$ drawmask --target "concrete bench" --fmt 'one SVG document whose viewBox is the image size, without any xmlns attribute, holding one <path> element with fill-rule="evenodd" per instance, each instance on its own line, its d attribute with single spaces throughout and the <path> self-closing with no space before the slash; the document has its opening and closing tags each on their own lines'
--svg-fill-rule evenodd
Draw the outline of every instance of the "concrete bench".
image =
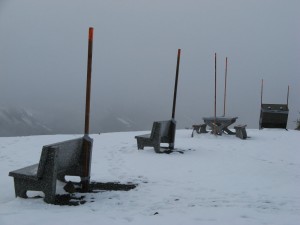
<svg viewBox="0 0 300 225">
<path fill-rule="evenodd" d="M 155 152 L 158 153 L 162 153 L 165 151 L 161 149 L 161 143 L 168 143 L 169 145 L 169 149 L 172 150 L 174 149 L 175 135 L 176 125 L 176 121 L 174 120 L 168 120 L 166 121 L 157 121 L 153 122 L 152 131 L 151 129 L 151 134 L 142 135 L 136 136 L 135 137 L 137 140 L 137 145 L 139 150 L 142 149 L 147 146 L 152 147 L 154 147 Z"/>
<path fill-rule="evenodd" d="M 195 131 L 199 134 L 204 133 L 208 133 L 207 129 L 206 131 L 207 124 L 201 124 L 197 125 L 192 125 L 193 129 L 191 137 L 195 136 L 194 135 L 194 131 Z"/>
<path fill-rule="evenodd" d="M 246 126 L 248 125 L 236 125 L 238 126 L 234 126 L 235 132 L 236 130 L 236 137 L 239 137 L 241 139 L 246 139 L 247 137 Z"/>
<path fill-rule="evenodd" d="M 84 168 L 83 155 L 83 148 L 84 144 L 88 145 L 88 150 L 91 157 L 92 146 L 93 140 L 87 136 L 84 137 L 66 141 L 43 146 L 39 163 L 13 171 L 9 172 L 9 176 L 14 177 L 15 193 L 16 197 L 28 198 L 27 197 L 26 191 L 42 191 L 45 195 L 44 201 L 48 203 L 55 203 L 56 187 L 56 182 L 57 180 L 65 181 L 65 176 L 78 176 L 85 180 L 84 172 L 87 168 Z M 90 170 L 90 164 L 88 168 Z"/>
</svg>

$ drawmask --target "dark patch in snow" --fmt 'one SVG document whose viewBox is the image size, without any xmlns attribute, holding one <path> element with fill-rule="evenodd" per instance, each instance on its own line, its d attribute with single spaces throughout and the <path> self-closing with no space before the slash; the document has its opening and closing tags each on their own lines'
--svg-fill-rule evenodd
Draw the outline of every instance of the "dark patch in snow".
<svg viewBox="0 0 300 225">
<path fill-rule="evenodd" d="M 181 150 L 177 149 L 171 150 L 167 148 L 162 147 L 162 149 L 167 149 L 161 153 L 167 154 L 176 153 L 184 154 L 186 151 L 196 151 L 193 149 L 179 149 Z"/>
<path fill-rule="evenodd" d="M 84 201 L 85 196 L 76 197 L 74 194 L 64 194 L 62 195 L 56 195 L 55 200 L 55 205 L 59 205 L 76 206 L 81 205 L 86 203 L 85 199 Z"/>
<path fill-rule="evenodd" d="M 64 187 L 64 190 L 70 194 L 56 195 L 55 202 L 54 204 L 57 205 L 78 206 L 86 203 L 87 202 L 85 199 L 85 195 L 82 195 L 79 197 L 76 196 L 76 193 L 83 193 L 79 183 L 69 181 Z M 128 191 L 137 187 L 137 184 L 127 183 L 129 184 L 121 184 L 117 182 L 108 182 L 104 183 L 100 182 L 91 182 L 90 184 L 90 188 L 89 193 L 96 193 L 106 191 Z M 95 197 L 91 197 L 89 202 L 94 202 Z"/>
<path fill-rule="evenodd" d="M 76 188 L 75 187 L 71 181 L 67 182 L 68 183 L 64 186 L 64 190 L 69 193 L 73 193 L 76 192 Z"/>
<path fill-rule="evenodd" d="M 117 182 L 109 182 L 105 183 L 97 182 L 91 182 L 90 187 L 91 191 L 94 192 L 105 190 L 106 191 L 128 191 L 137 187 L 137 184 L 127 183 L 129 184 L 121 184 Z"/>
</svg>

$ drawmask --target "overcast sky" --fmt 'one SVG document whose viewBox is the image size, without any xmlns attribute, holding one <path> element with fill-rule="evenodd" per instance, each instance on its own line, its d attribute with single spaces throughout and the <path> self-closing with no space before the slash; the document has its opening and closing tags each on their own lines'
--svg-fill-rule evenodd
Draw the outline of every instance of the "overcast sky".
<svg viewBox="0 0 300 225">
<path fill-rule="evenodd" d="M 223 115 L 223 105 L 225 58 L 228 56 L 227 115 L 239 117 L 238 122 L 248 124 L 248 128 L 258 128 L 261 79 L 265 79 L 263 103 L 286 103 L 288 85 L 290 85 L 289 113 L 289 127 L 294 128 L 299 117 L 300 103 L 300 0 L 131 0 L 53 0 L 49 1 L 33 0 L 0 0 L 0 106 L 16 106 L 28 108 L 38 112 L 47 120 L 55 121 L 60 124 L 78 124 L 76 129 L 83 129 L 84 117 L 88 27 L 94 27 L 94 46 L 92 78 L 92 103 L 91 108 L 92 132 L 101 132 L 100 119 L 106 117 L 113 112 L 118 116 L 128 114 L 144 119 L 145 125 L 141 129 L 151 127 L 150 121 L 167 119 L 171 117 L 173 90 L 175 78 L 177 49 L 182 48 L 176 114 L 179 127 L 189 127 L 193 124 L 202 122 L 202 117 L 213 115 L 214 97 L 214 53 L 217 53 L 218 98 L 217 107 L 218 115 Z"/>
</svg>

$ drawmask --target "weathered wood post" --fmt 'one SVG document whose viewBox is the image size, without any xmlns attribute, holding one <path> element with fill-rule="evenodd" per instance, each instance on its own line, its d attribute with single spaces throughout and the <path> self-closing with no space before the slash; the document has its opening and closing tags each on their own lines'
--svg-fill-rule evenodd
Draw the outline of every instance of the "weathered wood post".
<svg viewBox="0 0 300 225">
<path fill-rule="evenodd" d="M 264 81 L 262 78 L 261 83 L 261 103 L 260 114 L 259 125 L 259 129 L 262 129 L 262 118 L 263 116 L 262 111 L 262 107 L 263 93 L 263 82 L 264 84 L 263 80 Z"/>
<path fill-rule="evenodd" d="M 178 49 L 177 59 L 176 74 L 175 80 L 174 93 L 173 100 L 172 115 L 172 119 L 176 119 L 175 118 L 176 102 L 177 94 L 178 78 L 179 72 L 180 61 L 181 49 Z"/>
<path fill-rule="evenodd" d="M 216 136 L 217 133 L 216 124 L 216 104 L 217 88 L 217 64 L 216 66 L 217 62 L 217 55 L 215 52 L 215 88 L 214 103 L 214 127 L 213 132 Z"/>
<path fill-rule="evenodd" d="M 288 108 L 289 98 L 289 94 L 290 86 L 288 85 L 287 98 L 287 106 Z"/>
<path fill-rule="evenodd" d="M 224 118 L 226 114 L 226 101 L 227 87 L 227 67 L 228 61 L 227 63 L 227 58 L 226 56 L 225 69 L 225 80 L 224 95 L 224 103 L 223 114 Z"/>
<path fill-rule="evenodd" d="M 169 149 L 173 150 L 174 149 L 175 137 L 176 128 L 175 113 L 176 107 L 177 89 L 178 83 L 179 69 L 180 63 L 181 49 L 178 49 L 177 59 L 176 72 L 175 78 L 174 93 L 173 100 L 172 115 L 172 119 L 171 129 L 172 131 L 171 138 L 172 140 L 170 145 L 169 143 Z"/>
<path fill-rule="evenodd" d="M 264 80 L 262 78 L 261 83 L 261 104 L 262 106 L 263 93 L 263 86 Z"/>
<path fill-rule="evenodd" d="M 88 139 L 89 132 L 90 112 L 90 105 L 91 85 L 92 61 L 93 40 L 93 30 L 95 30 L 91 27 L 89 28 L 88 47 L 88 54 L 87 69 L 87 73 L 86 94 L 86 98 L 85 119 L 85 127 L 84 134 Z M 84 140 L 83 143 L 83 155 L 84 169 L 83 173 L 84 175 L 81 179 L 82 187 L 82 191 L 84 192 L 88 192 L 89 190 L 90 178 L 91 156 L 90 147 L 88 142 Z"/>
</svg>

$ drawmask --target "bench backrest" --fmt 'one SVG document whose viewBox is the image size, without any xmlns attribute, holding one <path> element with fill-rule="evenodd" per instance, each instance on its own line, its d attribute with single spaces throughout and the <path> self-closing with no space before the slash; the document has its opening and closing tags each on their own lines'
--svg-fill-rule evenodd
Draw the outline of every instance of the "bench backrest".
<svg viewBox="0 0 300 225">
<path fill-rule="evenodd" d="M 165 121 L 157 121 L 153 122 L 153 125 L 151 133 L 151 138 L 155 138 L 158 134 L 160 137 L 162 142 L 174 142 L 175 131 L 176 127 L 176 121 L 174 120 L 167 120 Z"/>
<path fill-rule="evenodd" d="M 72 167 L 78 166 L 83 163 L 82 162 L 83 145 L 84 137 L 83 138 L 79 138 L 47 145 L 43 146 L 43 147 L 39 164 L 38 168 L 37 175 L 40 179 L 42 177 L 44 172 L 45 172 L 46 164 L 52 163 L 54 163 L 50 161 L 55 161 L 56 168 L 57 172 L 66 170 Z"/>
</svg>

